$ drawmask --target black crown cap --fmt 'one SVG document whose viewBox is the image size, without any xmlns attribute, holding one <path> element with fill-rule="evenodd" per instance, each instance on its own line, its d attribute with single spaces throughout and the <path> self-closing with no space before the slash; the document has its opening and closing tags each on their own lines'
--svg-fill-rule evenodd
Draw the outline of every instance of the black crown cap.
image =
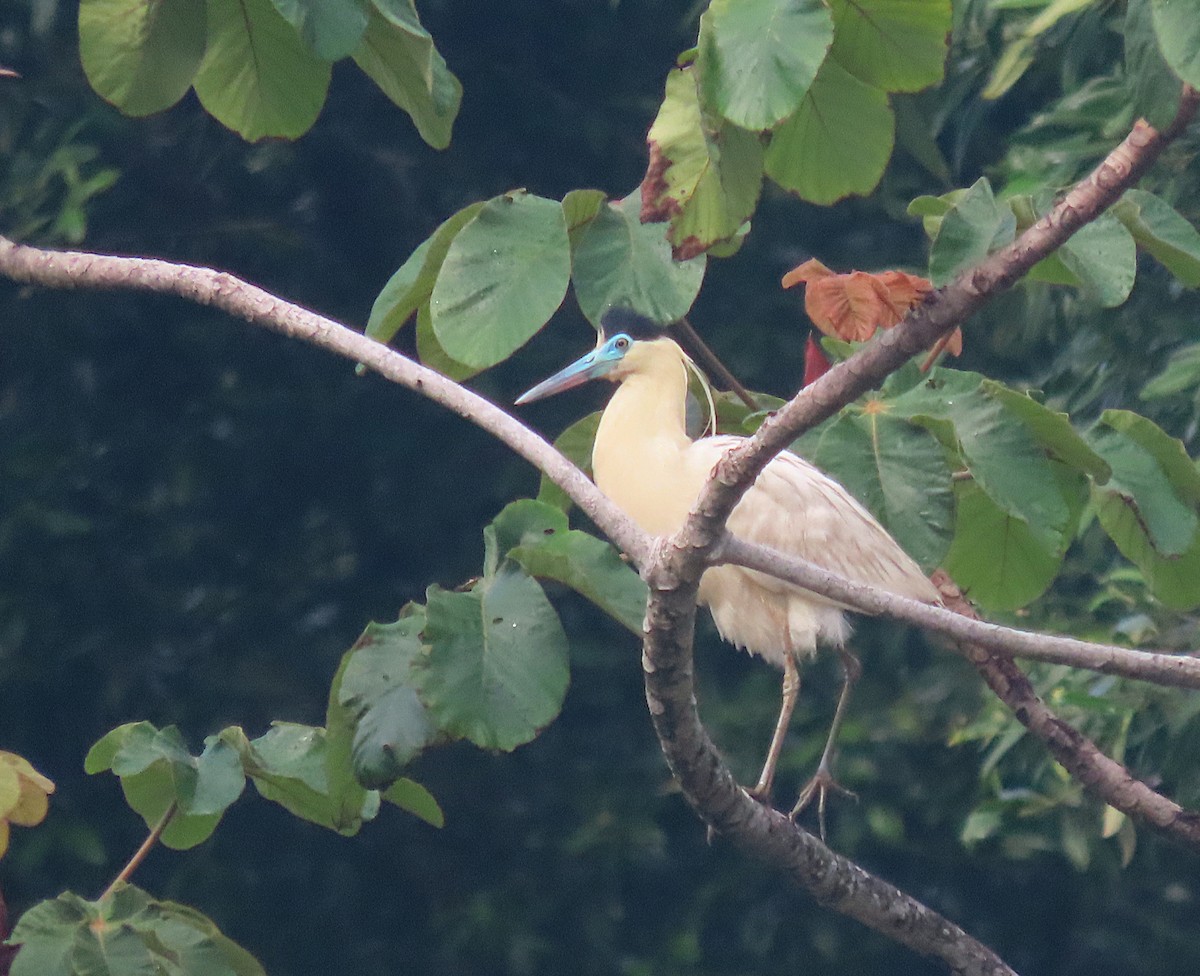
<svg viewBox="0 0 1200 976">
<path fill-rule="evenodd" d="M 606 340 L 623 333 L 636 341 L 648 341 L 661 338 L 667 335 L 666 327 L 631 309 L 622 307 L 612 307 L 602 314 L 601 321 L 602 334 Z"/>
</svg>

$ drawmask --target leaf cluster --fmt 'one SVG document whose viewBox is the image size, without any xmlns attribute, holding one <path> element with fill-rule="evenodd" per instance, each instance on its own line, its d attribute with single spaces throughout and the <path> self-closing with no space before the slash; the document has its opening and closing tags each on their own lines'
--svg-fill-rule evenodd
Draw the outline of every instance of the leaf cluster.
<svg viewBox="0 0 1200 976">
<path fill-rule="evenodd" d="M 264 970 L 250 954 L 220 932 L 214 922 L 187 906 L 156 899 L 134 886 L 122 884 L 97 901 L 89 901 L 69 892 L 34 906 L 23 915 L 14 930 L 9 943 L 21 945 L 10 969 L 11 976 L 78 976 L 82 974 L 162 974 L 172 976 L 264 976 Z"/>
<path fill-rule="evenodd" d="M 192 88 L 208 113 L 250 142 L 268 138 L 298 138 L 310 129 L 324 105 L 334 63 L 349 56 L 399 108 L 408 113 L 422 138 L 435 148 L 447 147 L 463 91 L 420 21 L 412 0 L 167 0 L 149 5 L 138 0 L 81 0 L 79 18 L 80 53 L 86 75 L 96 92 L 128 115 L 147 116 L 173 106 Z"/>
</svg>

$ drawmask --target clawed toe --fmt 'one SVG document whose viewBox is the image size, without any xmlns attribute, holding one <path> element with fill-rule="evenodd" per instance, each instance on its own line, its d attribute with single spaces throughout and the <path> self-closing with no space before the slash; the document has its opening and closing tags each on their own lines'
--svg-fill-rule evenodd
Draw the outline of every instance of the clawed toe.
<svg viewBox="0 0 1200 976">
<path fill-rule="evenodd" d="M 823 842 L 826 837 L 826 821 L 825 814 L 828 797 L 831 793 L 857 800 L 857 794 L 838 783 L 825 765 L 821 765 L 802 789 L 795 805 L 788 816 L 793 822 L 816 798 L 818 818 L 819 834 Z"/>
</svg>

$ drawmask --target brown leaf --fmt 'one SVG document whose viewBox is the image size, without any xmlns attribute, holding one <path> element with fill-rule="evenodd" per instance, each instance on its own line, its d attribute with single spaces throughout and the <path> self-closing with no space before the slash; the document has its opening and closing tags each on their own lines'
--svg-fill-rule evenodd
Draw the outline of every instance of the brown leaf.
<svg viewBox="0 0 1200 976">
<path fill-rule="evenodd" d="M 671 219 L 680 209 L 678 201 L 667 195 L 668 186 L 665 175 L 672 161 L 662 151 L 660 146 L 654 141 L 649 141 L 649 162 L 646 174 L 640 186 L 642 202 L 639 219 L 644 223 L 662 222 Z"/>
<path fill-rule="evenodd" d="M 813 323 L 822 333 L 847 341 L 860 342 L 868 340 L 878 328 L 890 328 L 898 323 L 932 291 L 932 284 L 926 279 L 900 271 L 888 270 L 876 274 L 859 271 L 835 273 L 815 259 L 810 259 L 786 274 L 781 282 L 786 289 L 802 282 L 805 286 L 805 309 Z M 941 345 L 956 356 L 962 352 L 961 330 L 956 330 Z"/>
</svg>

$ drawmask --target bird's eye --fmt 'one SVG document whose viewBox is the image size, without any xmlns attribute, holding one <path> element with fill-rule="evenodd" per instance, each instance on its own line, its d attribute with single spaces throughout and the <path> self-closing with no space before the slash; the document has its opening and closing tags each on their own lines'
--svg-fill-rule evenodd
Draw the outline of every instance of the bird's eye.
<svg viewBox="0 0 1200 976">
<path fill-rule="evenodd" d="M 625 336 L 619 336 L 614 343 L 614 347 L 618 350 L 624 352 L 630 347 L 630 339 Z"/>
</svg>

